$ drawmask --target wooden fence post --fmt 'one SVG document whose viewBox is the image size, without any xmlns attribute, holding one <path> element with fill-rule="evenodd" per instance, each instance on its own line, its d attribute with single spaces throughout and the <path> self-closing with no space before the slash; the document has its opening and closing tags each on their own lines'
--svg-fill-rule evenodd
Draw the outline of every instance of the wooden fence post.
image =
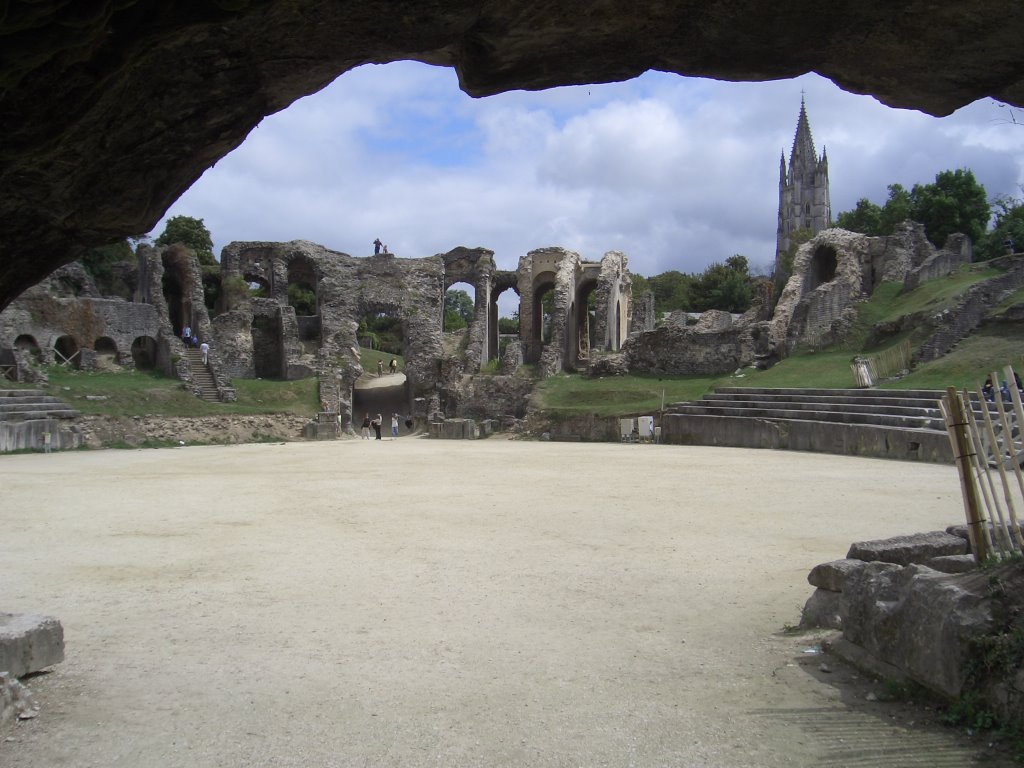
<svg viewBox="0 0 1024 768">
<path fill-rule="evenodd" d="M 950 419 L 946 427 L 954 433 L 957 448 L 955 458 L 961 482 L 969 535 L 974 556 L 979 564 L 984 562 L 988 556 L 985 537 L 981 528 L 984 523 L 981 516 L 977 490 L 971 466 L 972 457 L 974 453 L 972 442 L 967 432 L 968 424 L 963 402 L 954 386 L 946 389 L 946 403 Z"/>
</svg>

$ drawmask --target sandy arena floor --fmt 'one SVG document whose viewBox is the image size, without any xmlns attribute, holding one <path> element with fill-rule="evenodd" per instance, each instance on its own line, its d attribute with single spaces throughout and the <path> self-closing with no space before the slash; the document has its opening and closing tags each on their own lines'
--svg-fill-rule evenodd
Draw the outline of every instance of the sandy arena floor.
<svg viewBox="0 0 1024 768">
<path fill-rule="evenodd" d="M 811 592 L 805 573 L 818 562 L 842 557 L 852 541 L 939 528 L 963 519 L 956 470 L 951 467 L 782 452 L 605 444 L 532 443 L 503 440 L 456 442 L 403 438 L 397 441 L 359 441 L 0 456 L 0 610 L 55 614 L 65 627 L 67 661 L 29 681 L 42 712 L 0 737 L 0 764 L 8 768 L 194 766 L 715 766 L 959 766 L 1003 764 L 999 757 L 928 724 L 927 709 L 863 701 L 870 684 L 841 668 L 822 673 L 823 657 L 805 653 L 816 637 L 783 633 Z"/>
</svg>

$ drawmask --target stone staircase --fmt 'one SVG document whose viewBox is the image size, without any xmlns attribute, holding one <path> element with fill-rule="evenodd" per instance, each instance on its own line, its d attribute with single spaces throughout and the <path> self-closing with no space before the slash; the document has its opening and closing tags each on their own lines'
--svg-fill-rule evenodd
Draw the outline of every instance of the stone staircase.
<svg viewBox="0 0 1024 768">
<path fill-rule="evenodd" d="M 80 413 L 58 398 L 35 389 L 0 389 L 0 421 L 21 421 L 55 419 L 74 419 L 79 417 Z"/>
<path fill-rule="evenodd" d="M 52 450 L 62 450 L 76 448 L 81 445 L 81 434 L 77 423 L 67 424 L 79 417 L 80 413 L 59 399 L 36 389 L 0 389 L 0 454 L 17 450 L 43 450 L 47 439 Z"/>
<path fill-rule="evenodd" d="M 668 443 L 799 450 L 945 463 L 952 461 L 952 453 L 938 403 L 943 393 L 938 390 L 817 389 L 729 388 L 720 388 L 698 401 L 673 404 L 667 408 L 662 423 L 662 441 Z"/>
<path fill-rule="evenodd" d="M 209 367 L 203 363 L 201 350 L 189 347 L 184 349 L 184 356 L 189 361 L 193 383 L 198 392 L 200 399 L 209 402 L 219 402 L 217 384 L 213 374 Z"/>
</svg>

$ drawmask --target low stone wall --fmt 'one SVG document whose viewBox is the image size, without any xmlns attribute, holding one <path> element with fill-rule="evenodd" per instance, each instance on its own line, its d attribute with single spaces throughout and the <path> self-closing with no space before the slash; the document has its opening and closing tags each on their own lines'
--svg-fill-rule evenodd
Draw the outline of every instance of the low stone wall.
<svg viewBox="0 0 1024 768">
<path fill-rule="evenodd" d="M 83 417 L 79 420 L 83 444 L 91 448 L 99 448 L 124 444 L 137 447 L 149 441 L 160 443 L 242 443 L 268 439 L 287 441 L 303 439 L 304 430 L 310 419 L 301 416 L 278 414 L 262 415 L 233 415 L 194 417 L 110 417 L 95 416 Z"/>
<path fill-rule="evenodd" d="M 49 432 L 51 442 L 50 447 L 51 451 L 75 449 L 83 445 L 83 436 L 78 425 L 55 419 L 33 419 L 22 421 L 0 421 L 0 453 L 10 452 L 18 450 L 44 450 L 44 435 Z"/>
<path fill-rule="evenodd" d="M 970 694 L 1005 724 L 1024 727 L 1024 659 L 1013 653 L 1014 639 L 1024 634 L 1024 566 L 1016 562 L 979 571 L 969 550 L 966 527 L 960 524 L 941 531 L 853 544 L 844 559 L 817 565 L 807 578 L 816 589 L 805 605 L 800 626 L 841 629 L 843 638 L 829 644 L 832 651 L 883 676 L 912 681 L 950 701 Z M 999 649 L 999 669 L 984 654 L 991 648 Z"/>
<path fill-rule="evenodd" d="M 907 430 L 883 429 L 862 425 L 815 421 L 779 420 L 669 413 L 662 418 L 661 442 L 672 444 L 798 450 L 846 455 L 945 463 L 952 462 L 952 453 L 946 433 Z"/>
</svg>

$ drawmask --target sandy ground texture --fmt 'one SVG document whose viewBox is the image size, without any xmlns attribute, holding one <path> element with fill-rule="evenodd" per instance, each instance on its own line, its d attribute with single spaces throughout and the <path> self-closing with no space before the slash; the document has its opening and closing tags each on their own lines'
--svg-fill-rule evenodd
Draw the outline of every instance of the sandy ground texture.
<svg viewBox="0 0 1024 768">
<path fill-rule="evenodd" d="M 867 701 L 881 687 L 815 651 L 817 636 L 786 634 L 811 590 L 804 577 L 814 564 L 843 556 L 852 541 L 945 527 L 963 516 L 954 467 L 783 452 L 640 445 L 543 443 L 500 440 L 465 442 L 401 439 L 6 456 L 0 459 L 0 610 L 55 614 L 65 627 L 67 660 L 49 673 L 28 678 L 41 712 L 0 737 L 0 764 L 8 768 L 63 766 L 675 766 L 754 767 L 957 766 L 1008 764 L 1001 754 L 932 723 L 935 713 L 918 705 Z"/>
</svg>

